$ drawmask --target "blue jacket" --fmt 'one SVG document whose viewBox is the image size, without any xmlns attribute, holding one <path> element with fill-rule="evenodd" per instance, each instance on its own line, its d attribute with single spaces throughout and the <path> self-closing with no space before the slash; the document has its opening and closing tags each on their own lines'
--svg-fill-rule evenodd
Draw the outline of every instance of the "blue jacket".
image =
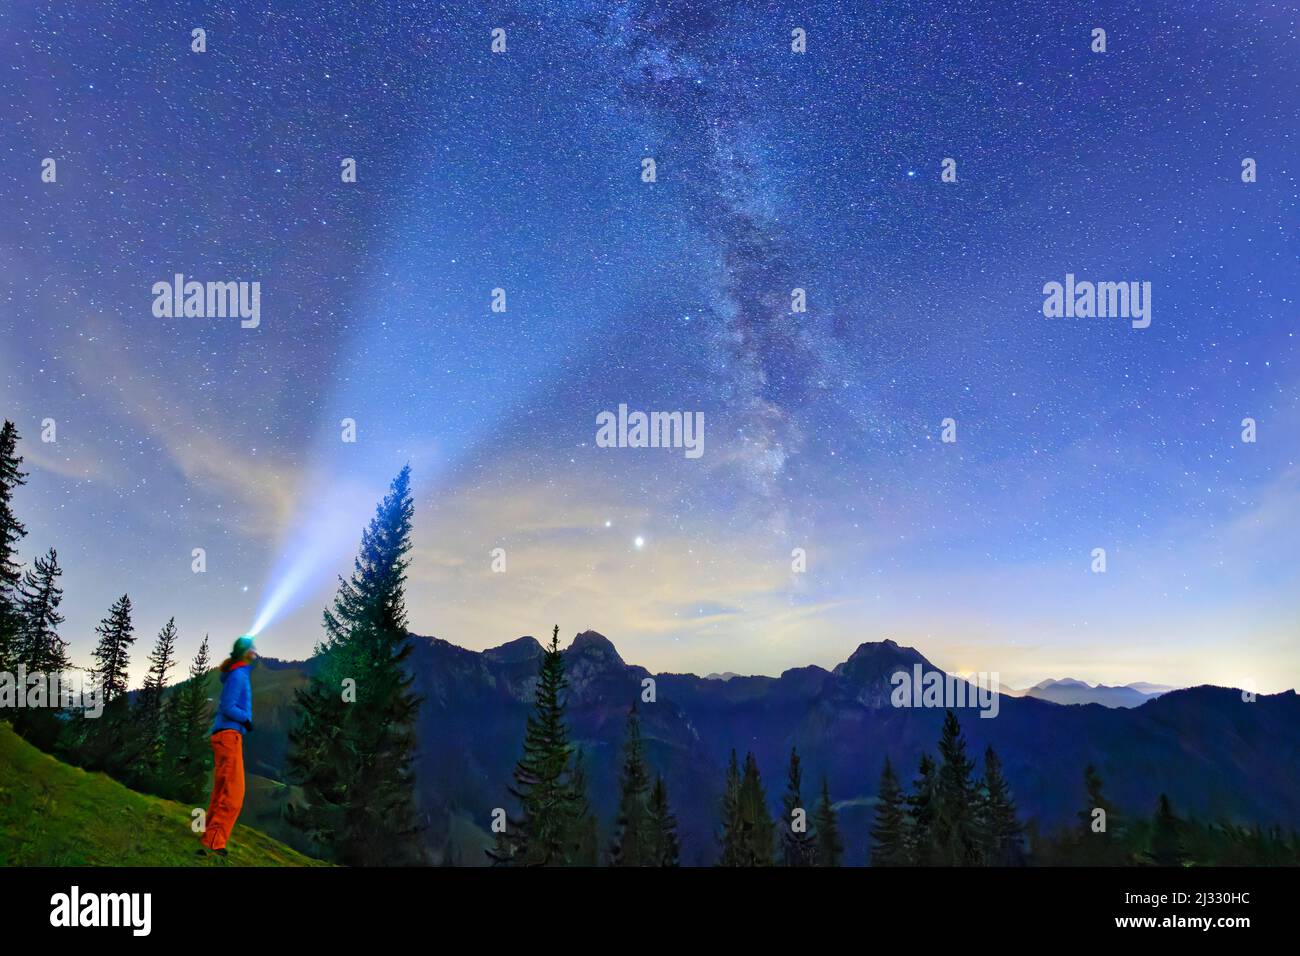
<svg viewBox="0 0 1300 956">
<path fill-rule="evenodd" d="M 210 733 L 214 734 L 222 730 L 234 730 L 242 734 L 247 730 L 242 724 L 252 721 L 252 706 L 251 687 L 248 664 L 240 663 L 221 673 L 222 690 L 220 700 Z"/>
</svg>

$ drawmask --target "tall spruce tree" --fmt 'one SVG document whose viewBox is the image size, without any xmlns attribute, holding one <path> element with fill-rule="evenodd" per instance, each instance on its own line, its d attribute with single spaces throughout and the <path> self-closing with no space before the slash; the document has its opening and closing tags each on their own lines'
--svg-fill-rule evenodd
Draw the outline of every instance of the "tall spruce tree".
<svg viewBox="0 0 1300 956">
<path fill-rule="evenodd" d="M 1002 773 L 1000 761 L 991 745 L 986 748 L 984 759 L 984 776 L 979 807 L 979 823 L 982 834 L 981 841 L 985 864 L 995 866 L 1019 866 L 1024 864 L 1023 828 L 1017 818 L 1015 805 L 1009 787 Z"/>
<path fill-rule="evenodd" d="M 741 815 L 741 779 L 736 751 L 733 747 L 730 754 L 724 785 L 721 812 L 722 828 L 718 839 L 721 847 L 718 866 L 731 867 L 744 865 L 741 861 L 743 857 L 743 823 Z"/>
<path fill-rule="evenodd" d="M 203 798 L 207 773 L 211 763 L 211 753 L 208 741 L 211 718 L 207 688 L 210 667 L 208 638 L 206 634 L 190 666 L 187 680 L 180 684 L 166 700 L 165 711 L 166 766 L 169 772 L 169 795 L 186 802 L 198 802 Z"/>
<path fill-rule="evenodd" d="M 154 646 L 148 658 L 149 668 L 137 699 L 137 719 L 140 729 L 141 750 L 139 772 L 149 790 L 157 792 L 165 785 L 162 779 L 165 746 L 163 705 L 168 675 L 175 662 L 175 647 L 178 634 L 173 616 L 159 632 Z"/>
<path fill-rule="evenodd" d="M 1071 859 L 1081 865 L 1092 866 L 1122 865 L 1126 859 L 1124 844 L 1124 822 L 1118 812 L 1103 793 L 1103 780 L 1094 766 L 1090 763 L 1084 769 L 1085 807 L 1078 814 L 1079 823 L 1071 849 Z"/>
<path fill-rule="evenodd" d="M 567 862 L 574 866 L 595 867 L 599 861 L 599 838 L 597 821 L 589 800 L 585 752 L 583 748 L 575 746 L 570 782 L 573 798 L 573 805 L 567 829 Z"/>
<path fill-rule="evenodd" d="M 514 769 L 514 785 L 508 789 L 520 805 L 519 816 L 508 822 L 505 834 L 499 834 L 496 847 L 488 853 L 495 863 L 531 866 L 559 866 L 580 863 L 575 857 L 571 838 L 581 811 L 581 801 L 573 785 L 571 766 L 572 749 L 569 743 L 564 696 L 567 686 L 557 624 L 541 658 L 533 708 L 526 725 L 523 752 Z"/>
<path fill-rule="evenodd" d="M 747 866 L 770 866 L 774 864 L 775 848 L 775 827 L 769 811 L 765 789 L 762 784 L 760 773 L 755 756 L 750 752 L 746 754 L 741 783 L 741 798 L 742 818 L 747 836 L 746 845 Z"/>
<path fill-rule="evenodd" d="M 133 632 L 132 605 L 129 596 L 125 594 L 111 606 L 107 615 L 95 629 L 100 636 L 97 646 L 93 652 L 94 664 L 92 670 L 106 706 L 126 694 L 129 666 L 129 650 L 135 639 Z"/>
<path fill-rule="evenodd" d="M 652 831 L 648 805 L 649 777 L 645 764 L 639 721 L 634 703 L 628 714 L 625 736 L 623 765 L 620 777 L 620 796 L 615 839 L 610 851 L 610 863 L 615 866 L 658 866 L 651 853 Z"/>
<path fill-rule="evenodd" d="M 671 811 L 666 786 L 661 775 L 656 780 L 650 794 L 649 809 L 651 836 L 651 855 L 652 865 L 660 867 L 679 867 L 680 849 L 676 819 Z"/>
<path fill-rule="evenodd" d="M 65 620 L 59 609 L 64 592 L 57 582 L 62 573 L 55 549 L 51 548 L 46 556 L 36 558 L 31 569 L 25 571 L 19 588 L 20 636 L 18 643 L 18 661 L 24 665 L 29 673 L 60 674 L 70 666 L 67 651 L 68 643 L 60 638 L 58 630 Z"/>
<path fill-rule="evenodd" d="M 22 624 L 18 591 L 21 578 L 21 566 L 17 559 L 18 544 L 27 531 L 17 519 L 13 509 L 13 497 L 17 488 L 25 484 L 26 474 L 21 471 L 22 457 L 17 454 L 18 433 L 12 421 L 5 420 L 0 430 L 0 670 L 11 672 L 16 670 L 16 648 Z"/>
<path fill-rule="evenodd" d="M 413 763 L 415 748 L 414 723 L 419 704 L 405 663 L 411 651 L 403 597 L 414 508 L 410 491 L 410 468 L 406 465 L 392 483 L 363 536 L 351 578 L 340 580 L 333 606 L 324 612 L 325 639 L 316 647 L 319 665 L 308 686 L 296 692 L 297 724 L 290 733 L 289 771 L 303 789 L 303 802 L 288 805 L 286 817 L 334 860 L 350 865 L 392 865 L 418 862 Z"/>
<path fill-rule="evenodd" d="M 973 763 L 966 755 L 964 738 L 955 714 L 950 709 L 946 714 L 939 744 L 940 762 L 937 776 L 932 834 L 938 865 L 963 866 L 978 865 L 982 858 L 977 814 L 978 794 L 973 775 Z"/>
<path fill-rule="evenodd" d="M 787 785 L 782 804 L 784 814 L 781 823 L 781 865 L 792 867 L 803 867 L 816 865 L 817 849 L 813 834 L 809 830 L 810 817 L 801 794 L 802 772 L 797 749 L 792 746 L 787 776 Z"/>
<path fill-rule="evenodd" d="M 934 844 L 934 824 L 937 782 L 935 763 L 929 755 L 923 753 L 919 759 L 917 776 L 913 782 L 911 791 L 906 798 L 909 820 L 908 834 L 909 852 L 909 862 L 914 865 L 926 866 L 935 864 L 937 855 Z"/>
<path fill-rule="evenodd" d="M 63 722 L 58 713 L 62 703 L 61 679 L 70 666 L 66 643 L 57 632 L 64 619 L 59 609 L 63 593 L 57 582 L 62 573 L 55 550 L 51 548 L 46 557 L 36 557 L 33 568 L 25 570 L 18 592 L 20 624 L 16 660 L 29 674 L 41 674 L 50 677 L 49 698 L 45 707 L 24 708 L 13 712 L 12 719 L 15 729 L 35 745 L 46 750 L 52 750 L 60 738 Z"/>
<path fill-rule="evenodd" d="M 752 753 L 747 753 L 742 770 L 737 765 L 734 750 L 728 767 L 723 809 L 722 853 L 718 865 L 744 867 L 771 866 L 774 861 L 775 846 L 774 825 L 767 807 L 766 796 L 757 764 Z"/>
<path fill-rule="evenodd" d="M 841 865 L 843 856 L 843 845 L 836 814 L 830 798 L 827 779 L 823 776 L 820 796 L 814 817 L 817 858 L 817 865 L 824 867 L 837 867 Z"/>
<path fill-rule="evenodd" d="M 1157 866 L 1184 866 L 1188 860 L 1183 838 L 1185 825 L 1174 813 L 1168 797 L 1165 793 L 1161 793 L 1158 799 L 1156 813 L 1152 824 L 1147 857 L 1150 863 Z"/>
<path fill-rule="evenodd" d="M 110 607 L 108 614 L 96 628 L 100 639 L 92 655 L 91 678 L 103 700 L 103 710 L 97 718 L 85 713 L 77 719 L 73 735 L 77 761 L 89 769 L 100 770 L 129 783 L 136 783 L 141 741 L 138 724 L 132 720 L 127 695 L 130 647 L 134 642 L 131 600 L 125 594 Z"/>
<path fill-rule="evenodd" d="M 908 865 L 912 862 L 909 841 L 907 809 L 900 784 L 893 770 L 888 756 L 886 756 L 879 783 L 874 824 L 870 831 L 871 839 L 870 862 L 872 866 L 888 867 Z"/>
</svg>

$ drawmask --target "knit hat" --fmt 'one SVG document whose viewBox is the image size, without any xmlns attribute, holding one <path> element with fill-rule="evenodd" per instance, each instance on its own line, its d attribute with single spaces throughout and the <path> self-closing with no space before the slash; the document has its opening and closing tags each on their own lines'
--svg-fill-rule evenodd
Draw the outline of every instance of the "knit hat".
<svg viewBox="0 0 1300 956">
<path fill-rule="evenodd" d="M 253 647 L 254 639 L 251 635 L 245 635 L 238 638 L 234 643 L 230 657 L 233 660 L 238 660 L 242 658 L 249 649 Z"/>
</svg>

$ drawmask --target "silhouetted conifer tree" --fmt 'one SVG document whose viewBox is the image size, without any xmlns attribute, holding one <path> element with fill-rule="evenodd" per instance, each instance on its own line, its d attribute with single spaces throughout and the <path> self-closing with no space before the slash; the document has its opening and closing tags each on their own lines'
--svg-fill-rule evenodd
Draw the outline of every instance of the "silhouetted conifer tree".
<svg viewBox="0 0 1300 956">
<path fill-rule="evenodd" d="M 824 867 L 837 867 L 841 865 L 843 854 L 843 844 L 839 830 L 837 816 L 830 798 L 827 779 L 823 776 L 820 796 L 814 817 L 817 865 Z"/>
<path fill-rule="evenodd" d="M 935 862 L 940 865 L 957 866 L 979 865 L 982 859 L 977 816 L 977 792 L 973 777 L 973 764 L 965 753 L 965 741 L 955 714 L 950 709 L 946 713 L 939 745 L 940 763 L 937 776 L 932 829 L 932 841 L 936 856 Z"/>
<path fill-rule="evenodd" d="M 541 659 L 533 709 L 527 721 L 522 756 L 516 763 L 511 793 L 520 803 L 520 815 L 508 823 L 506 832 L 498 835 L 497 844 L 489 854 L 496 863 L 532 866 L 560 866 L 580 863 L 573 838 L 585 801 L 575 792 L 571 762 L 572 755 L 565 718 L 564 693 L 567 687 L 557 625 Z"/>
<path fill-rule="evenodd" d="M 773 864 L 775 848 L 774 826 L 769 812 L 758 766 L 752 753 L 747 753 L 743 769 L 737 778 L 734 754 L 728 771 L 727 796 L 724 800 L 724 825 L 722 866 L 769 866 Z"/>
<path fill-rule="evenodd" d="M 649 814 L 651 826 L 651 858 L 654 866 L 665 867 L 679 867 L 680 849 L 675 816 L 671 813 L 666 786 L 662 777 L 657 777 L 651 792 L 649 804 Z"/>
<path fill-rule="evenodd" d="M 52 750 L 58 740 L 63 723 L 59 715 L 62 700 L 61 679 L 70 666 L 67 654 L 67 643 L 61 639 L 58 630 L 64 619 L 59 609 L 63 593 L 57 582 L 62 573 L 55 549 L 50 549 L 47 556 L 35 558 L 34 567 L 24 572 L 18 593 L 20 623 L 15 661 L 24 667 L 27 675 L 40 674 L 43 678 L 39 685 L 45 698 L 43 706 L 15 709 L 10 716 L 16 730 L 41 749 Z"/>
<path fill-rule="evenodd" d="M 802 771 L 797 750 L 792 746 L 787 777 L 787 787 L 783 800 L 783 817 L 780 822 L 781 844 L 781 862 L 783 866 L 800 867 L 817 865 L 817 848 L 813 833 L 809 832 L 813 814 L 808 812 L 801 793 L 802 783 Z M 795 830 L 796 821 L 795 812 L 800 811 L 799 830 Z"/>
<path fill-rule="evenodd" d="M 586 769 L 585 750 L 576 746 L 570 780 L 570 785 L 573 795 L 573 804 L 568 826 L 568 864 L 576 866 L 597 866 L 599 861 L 599 840 L 597 820 L 590 805 Z"/>
<path fill-rule="evenodd" d="M 363 535 L 351 578 L 341 581 L 332 607 L 324 612 L 325 639 L 317 646 L 318 667 L 308 686 L 296 693 L 297 724 L 290 734 L 289 772 L 292 779 L 303 787 L 304 801 L 286 807 L 287 818 L 337 861 L 351 865 L 387 865 L 419 862 L 412 764 L 415 752 L 414 722 L 419 706 L 405 662 L 411 651 L 403 599 L 414 508 L 410 492 L 410 466 L 402 468 Z"/>
<path fill-rule="evenodd" d="M 636 866 L 659 865 L 651 856 L 652 831 L 648 808 L 649 780 L 645 766 L 639 722 L 634 704 L 627 717 L 624 751 L 624 760 L 620 778 L 620 795 L 615 839 L 610 852 L 610 863 L 615 866 Z"/>
<path fill-rule="evenodd" d="M 921 754 L 918 765 L 918 774 L 906 799 L 909 817 L 909 861 L 915 865 L 926 866 L 936 863 L 933 832 L 936 798 L 937 778 L 935 764 L 929 754 Z"/>
<path fill-rule="evenodd" d="M 129 596 L 124 594 L 111 607 L 108 614 L 95 629 L 100 638 L 93 655 L 95 661 L 92 671 L 106 705 L 111 703 L 126 694 L 129 668 L 129 650 L 134 641 L 132 614 L 132 606 Z"/>
<path fill-rule="evenodd" d="M 134 641 L 131 600 L 125 593 L 111 607 L 96 629 L 100 639 L 92 654 L 94 662 L 89 675 L 103 699 L 103 710 L 98 718 L 83 713 L 76 719 L 72 734 L 77 761 L 87 768 L 106 772 L 119 779 L 133 781 L 140 747 L 139 726 L 132 720 L 126 692 L 129 673 L 129 650 Z"/>
<path fill-rule="evenodd" d="M 1085 807 L 1078 813 L 1079 825 L 1070 846 L 1070 862 L 1079 865 L 1107 866 L 1122 865 L 1126 860 L 1127 855 L 1124 848 L 1125 828 L 1121 816 L 1104 795 L 1102 779 L 1094 766 L 1090 764 L 1084 769 L 1084 780 L 1086 795 Z M 1102 815 L 1096 814 L 1097 809 L 1103 811 Z"/>
<path fill-rule="evenodd" d="M 722 820 L 722 829 L 719 839 L 721 846 L 719 865 L 726 867 L 745 865 L 741 862 L 743 855 L 743 823 L 741 815 L 741 780 L 736 752 L 733 747 L 730 756 L 724 786 L 721 814 Z"/>
<path fill-rule="evenodd" d="M 912 862 L 909 842 L 907 808 L 902 790 L 888 758 L 886 756 L 880 780 L 875 811 L 875 821 L 871 831 L 870 862 L 872 866 L 904 866 Z"/>
<path fill-rule="evenodd" d="M 33 567 L 25 572 L 19 588 L 20 636 L 18 643 L 18 661 L 26 666 L 27 673 L 60 674 L 70 666 L 67 654 L 67 642 L 60 638 L 58 630 L 65 620 L 59 609 L 63 592 L 57 581 L 62 574 L 55 549 L 51 548 L 46 556 L 36 558 Z"/>
<path fill-rule="evenodd" d="M 1157 866 L 1181 866 L 1188 862 L 1183 842 L 1183 822 L 1174 815 L 1170 802 L 1166 794 L 1161 793 L 1158 799 L 1156 813 L 1152 824 L 1148 855 L 1149 862 Z"/>
<path fill-rule="evenodd" d="M 1024 864 L 1023 828 L 1017 820 L 1015 804 L 1008 785 L 1002 773 L 1000 760 L 990 745 L 986 750 L 984 760 L 985 769 L 979 809 L 979 822 L 982 833 L 981 841 L 985 864 L 996 866 L 1018 866 Z"/>
<path fill-rule="evenodd" d="M 207 687 L 210 667 L 208 638 L 206 634 L 190 666 L 187 680 L 175 688 L 165 704 L 166 752 L 165 762 L 169 772 L 169 791 L 176 799 L 190 803 L 200 803 L 205 795 L 207 774 L 211 764 L 211 749 L 208 741 L 211 719 Z"/>
<path fill-rule="evenodd" d="M 13 496 L 16 489 L 25 483 L 26 474 L 20 470 L 23 458 L 17 454 L 18 433 L 13 423 L 6 419 L 0 429 L 0 671 L 16 672 L 16 648 L 22 624 L 18 591 L 21 578 L 21 566 L 17 559 L 17 545 L 26 533 L 24 526 L 17 520 L 13 508 Z"/>
<path fill-rule="evenodd" d="M 147 788 L 157 792 L 165 787 L 162 777 L 165 746 L 163 704 L 168 675 L 174 664 L 177 630 L 173 616 L 162 629 L 148 659 L 150 665 L 137 700 L 137 719 L 140 729 L 141 752 L 139 765 L 136 769 L 136 776 Z"/>
</svg>

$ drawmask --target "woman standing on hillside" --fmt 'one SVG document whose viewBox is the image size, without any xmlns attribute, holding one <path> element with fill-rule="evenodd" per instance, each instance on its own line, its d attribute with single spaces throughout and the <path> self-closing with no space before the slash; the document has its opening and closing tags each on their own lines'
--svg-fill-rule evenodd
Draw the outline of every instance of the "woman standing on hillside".
<svg viewBox="0 0 1300 956">
<path fill-rule="evenodd" d="M 235 641 L 230 656 L 220 665 L 221 695 L 211 734 L 214 757 L 213 789 L 202 840 L 203 847 L 197 851 L 200 856 L 210 850 L 223 857 L 227 855 L 226 845 L 242 807 L 245 791 L 242 743 L 243 734 L 253 730 L 250 666 L 257 656 L 252 637 L 245 635 Z"/>
</svg>

